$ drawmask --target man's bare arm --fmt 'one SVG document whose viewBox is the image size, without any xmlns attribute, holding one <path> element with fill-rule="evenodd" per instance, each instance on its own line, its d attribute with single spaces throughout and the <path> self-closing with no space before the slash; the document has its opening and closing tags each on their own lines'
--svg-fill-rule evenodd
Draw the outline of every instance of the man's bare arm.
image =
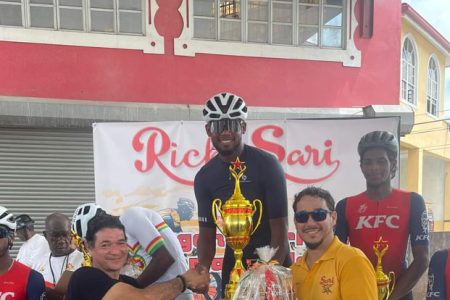
<svg viewBox="0 0 450 300">
<path fill-rule="evenodd" d="M 199 226 L 199 235 L 197 249 L 198 253 L 199 263 L 205 267 L 209 270 L 210 267 L 215 254 L 216 248 L 216 228 L 205 227 Z"/>
<path fill-rule="evenodd" d="M 184 285 L 183 280 L 177 277 L 177 278 L 161 283 L 154 284 L 143 289 L 134 288 L 133 286 L 120 282 L 112 286 L 101 300 L 120 300 L 124 299 L 131 300 L 162 300 L 173 299 L 183 291 Z M 187 288 L 194 290 L 209 283 L 209 273 L 205 272 L 200 273 L 194 270 L 189 270 L 182 275 Z"/>
<path fill-rule="evenodd" d="M 282 218 L 270 219 L 271 241 L 271 247 L 275 248 L 278 247 L 278 250 L 274 257 L 282 265 L 284 261 L 289 252 L 288 231 L 288 220 L 286 216 Z"/>
<path fill-rule="evenodd" d="M 143 286 L 147 286 L 153 283 L 159 279 L 169 268 L 174 262 L 174 258 L 170 254 L 165 246 L 161 246 L 152 256 L 152 258 L 148 266 L 144 270 L 141 275 L 137 278 L 138 282 Z"/>
<path fill-rule="evenodd" d="M 393 292 L 389 298 L 389 300 L 397 300 L 406 295 L 410 291 L 412 290 L 426 270 L 428 266 L 429 260 L 429 246 L 412 246 L 413 261 L 406 271 L 397 282 L 394 288 Z"/>
</svg>

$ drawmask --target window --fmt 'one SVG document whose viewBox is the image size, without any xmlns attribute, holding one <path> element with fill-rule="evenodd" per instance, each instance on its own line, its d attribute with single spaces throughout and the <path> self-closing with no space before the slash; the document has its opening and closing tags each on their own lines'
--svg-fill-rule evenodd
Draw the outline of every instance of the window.
<svg viewBox="0 0 450 300">
<path fill-rule="evenodd" d="M 25 27 L 26 28 L 43 28 L 47 29 L 120 34 L 139 35 L 145 35 L 144 14 L 144 0 L 0 0 L 0 25 Z"/>
<path fill-rule="evenodd" d="M 432 115 L 438 117 L 439 101 L 439 69 L 435 59 L 432 57 L 429 62 L 428 68 L 427 91 L 427 112 Z"/>
<path fill-rule="evenodd" d="M 219 41 L 232 41 L 248 43 L 261 43 L 277 45 L 306 46 L 324 48 L 336 48 L 341 49 L 345 48 L 345 9 L 346 0 L 238 0 L 234 1 L 218 0 L 193 0 L 194 38 L 199 39 Z"/>
<path fill-rule="evenodd" d="M 416 69 L 416 53 L 413 44 L 408 37 L 404 42 L 402 52 L 402 70 L 401 89 L 401 93 L 402 99 L 412 104 L 416 104 Z"/>
</svg>

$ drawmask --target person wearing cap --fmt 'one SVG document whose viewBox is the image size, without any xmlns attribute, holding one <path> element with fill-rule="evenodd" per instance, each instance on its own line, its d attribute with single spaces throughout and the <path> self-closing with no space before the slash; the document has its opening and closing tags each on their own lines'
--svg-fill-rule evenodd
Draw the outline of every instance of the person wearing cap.
<svg viewBox="0 0 450 300">
<path fill-rule="evenodd" d="M 358 153 L 360 157 L 360 167 L 366 181 L 366 191 L 354 196 L 341 200 L 336 206 L 337 214 L 336 234 L 343 243 L 348 242 L 353 246 L 361 249 L 376 267 L 377 257 L 373 251 L 374 241 L 378 242 L 389 247 L 382 259 L 383 271 L 387 273 L 394 271 L 396 279 L 395 286 L 389 300 L 407 300 L 413 299 L 411 291 L 426 270 L 429 262 L 429 244 L 428 217 L 423 197 L 416 193 L 404 191 L 393 187 L 391 181 L 397 171 L 398 141 L 392 133 L 385 131 L 373 131 L 363 136 L 358 145 Z M 410 244 L 413 257 L 412 263 L 408 266 L 406 258 L 408 244 Z"/>
<path fill-rule="evenodd" d="M 37 262 L 39 261 L 40 257 L 47 256 L 50 252 L 47 241 L 44 236 L 39 234 L 35 233 L 34 228 L 34 221 L 29 215 L 25 214 L 21 214 L 15 218 L 16 224 L 16 235 L 20 240 L 24 242 L 20 248 L 16 258 L 16 260 L 34 269 L 38 268 Z"/>
<path fill-rule="evenodd" d="M 199 268 L 209 269 L 216 251 L 216 227 L 212 214 L 212 204 L 214 199 L 219 198 L 223 203 L 233 195 L 235 183 L 229 169 L 231 163 L 239 159 L 246 168 L 245 172 L 240 182 L 241 191 L 245 198 L 251 201 L 259 198 L 262 202 L 262 217 L 260 225 L 251 237 L 248 245 L 244 248 L 242 262 L 247 268 L 247 260 L 257 259 L 255 248 L 269 245 L 274 248 L 279 248 L 273 258 L 285 266 L 291 266 L 291 259 L 289 255 L 288 232 L 288 206 L 285 174 L 277 158 L 273 155 L 255 147 L 244 144 L 243 137 L 246 131 L 247 106 L 242 98 L 230 93 L 220 93 L 209 99 L 204 106 L 203 114 L 206 132 L 218 154 L 204 165 L 195 176 L 194 187 L 198 210 L 199 229 L 198 248 Z M 224 287 L 229 281 L 229 275 L 234 265 L 233 250 L 227 246 L 225 252 L 222 269 L 222 295 L 224 295 Z M 254 214 L 253 222 L 256 224 L 259 211 Z"/>
<path fill-rule="evenodd" d="M 40 273 L 21 263 L 14 260 L 11 256 L 9 251 L 13 245 L 14 236 L 14 232 L 16 228 L 16 224 L 13 215 L 4 207 L 0 205 L 0 299 L 9 300 L 9 299 L 20 300 L 39 300 L 43 299 L 45 292 L 44 278 Z"/>
</svg>

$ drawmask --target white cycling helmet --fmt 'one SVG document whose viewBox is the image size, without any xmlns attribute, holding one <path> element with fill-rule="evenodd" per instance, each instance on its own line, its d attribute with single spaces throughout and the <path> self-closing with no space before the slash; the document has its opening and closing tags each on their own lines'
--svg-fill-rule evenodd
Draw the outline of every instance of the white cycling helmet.
<svg viewBox="0 0 450 300">
<path fill-rule="evenodd" d="M 71 228 L 76 234 L 82 238 L 85 238 L 87 232 L 88 226 L 88 222 L 100 213 L 104 211 L 100 206 L 94 203 L 87 203 L 79 206 L 75 211 L 72 218 L 72 224 Z"/>
<path fill-rule="evenodd" d="M 221 93 L 212 97 L 207 101 L 203 110 L 203 117 L 206 122 L 223 119 L 241 119 L 245 120 L 247 117 L 247 107 L 243 99 L 240 97 L 231 93 Z"/>
<path fill-rule="evenodd" d="M 15 231 L 16 227 L 16 223 L 14 219 L 14 217 L 5 207 L 1 206 L 0 207 L 0 225 L 2 225 L 6 227 L 11 231 Z"/>
</svg>

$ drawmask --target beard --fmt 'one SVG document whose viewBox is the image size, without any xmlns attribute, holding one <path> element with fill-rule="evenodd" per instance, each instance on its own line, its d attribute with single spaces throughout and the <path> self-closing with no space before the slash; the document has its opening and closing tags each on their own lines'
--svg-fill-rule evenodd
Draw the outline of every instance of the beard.
<svg viewBox="0 0 450 300">
<path fill-rule="evenodd" d="M 311 243 L 304 241 L 305 244 L 307 248 L 313 250 L 317 248 L 322 244 L 323 240 L 320 241 L 315 243 Z"/>
</svg>

